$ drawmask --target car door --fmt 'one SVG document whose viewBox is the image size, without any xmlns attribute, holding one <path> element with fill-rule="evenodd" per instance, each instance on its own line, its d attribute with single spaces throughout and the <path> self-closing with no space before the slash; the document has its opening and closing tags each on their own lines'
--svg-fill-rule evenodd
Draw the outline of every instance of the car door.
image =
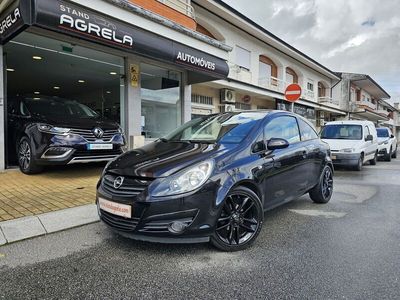
<svg viewBox="0 0 400 300">
<path fill-rule="evenodd" d="M 301 142 L 305 148 L 307 156 L 301 167 L 303 172 L 307 175 L 302 183 L 304 187 L 304 192 L 307 191 L 318 183 L 320 173 L 323 165 L 324 157 L 321 151 L 321 144 L 318 135 L 313 126 L 301 118 L 298 118 L 298 122 L 300 130 Z"/>
<path fill-rule="evenodd" d="M 289 142 L 289 146 L 284 149 L 277 149 L 268 154 L 265 159 L 266 163 L 270 164 L 272 159 L 273 166 L 269 167 L 263 183 L 263 190 L 266 191 L 266 199 L 268 199 L 265 204 L 266 208 L 275 206 L 282 203 L 287 202 L 296 198 L 302 194 L 302 185 L 304 181 L 304 175 L 301 168 L 306 156 L 306 149 L 301 142 L 299 128 L 295 116 L 281 115 L 274 118 L 267 123 L 264 128 L 264 139 L 266 142 L 272 138 L 283 138 Z"/>
<path fill-rule="evenodd" d="M 374 146 L 374 141 L 366 141 L 367 136 L 372 134 L 371 133 L 370 130 L 367 124 L 364 127 L 364 134 L 365 152 L 365 156 L 366 160 L 372 159 L 376 150 Z"/>
</svg>

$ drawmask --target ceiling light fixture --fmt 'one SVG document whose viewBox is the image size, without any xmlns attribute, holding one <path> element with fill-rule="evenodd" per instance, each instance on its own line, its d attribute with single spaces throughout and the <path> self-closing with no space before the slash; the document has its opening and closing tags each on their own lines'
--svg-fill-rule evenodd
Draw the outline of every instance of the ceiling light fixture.
<svg viewBox="0 0 400 300">
<path fill-rule="evenodd" d="M 15 70 L 16 69 L 10 68 L 5 69 L 9 72 L 14 72 Z"/>
<path fill-rule="evenodd" d="M 40 56 L 33 56 L 32 58 L 35 60 L 42 60 L 42 57 Z"/>
<path fill-rule="evenodd" d="M 34 94 L 39 95 L 41 93 L 39 91 L 35 91 Z"/>
<path fill-rule="evenodd" d="M 85 81 L 83 80 L 78 80 L 79 83 L 85 83 Z"/>
<path fill-rule="evenodd" d="M 111 91 L 106 91 L 107 94 L 111 94 Z"/>
<path fill-rule="evenodd" d="M 110 72 L 111 75 L 117 75 L 117 73 L 115 72 Z"/>
<path fill-rule="evenodd" d="M 61 88 L 57 86 L 52 87 L 57 90 L 59 90 Z"/>
</svg>

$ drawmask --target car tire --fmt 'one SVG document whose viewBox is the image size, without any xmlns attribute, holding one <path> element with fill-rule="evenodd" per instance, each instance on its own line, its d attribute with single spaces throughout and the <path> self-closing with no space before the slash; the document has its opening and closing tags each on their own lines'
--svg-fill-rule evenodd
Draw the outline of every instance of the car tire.
<svg viewBox="0 0 400 300">
<path fill-rule="evenodd" d="M 396 148 L 392 155 L 392 158 L 396 159 L 397 157 L 397 150 L 398 152 L 397 146 Z"/>
<path fill-rule="evenodd" d="M 309 195 L 313 202 L 316 203 L 322 204 L 327 203 L 329 202 L 332 196 L 333 192 L 333 171 L 329 166 L 325 166 L 322 172 L 318 183 L 314 188 L 309 191 Z"/>
<path fill-rule="evenodd" d="M 392 157 L 392 149 L 391 147 L 389 153 L 388 152 L 385 156 L 385 161 L 390 162 Z"/>
<path fill-rule="evenodd" d="M 18 144 L 17 151 L 18 161 L 19 167 L 22 173 L 30 175 L 30 174 L 34 174 L 39 173 L 44 169 L 40 166 L 38 166 L 32 154 L 32 149 L 30 141 L 25 135 L 24 138 L 23 136 Z"/>
<path fill-rule="evenodd" d="M 221 209 L 216 222 L 215 231 L 210 240 L 211 244 L 222 251 L 230 252 L 244 250 L 253 244 L 260 232 L 263 224 L 264 214 L 262 203 L 259 197 L 251 190 L 245 187 L 240 186 L 231 190 L 221 206 Z"/>
<path fill-rule="evenodd" d="M 357 171 L 361 171 L 363 166 L 363 161 L 364 157 L 362 153 L 361 154 L 358 160 L 357 165 L 353 168 Z"/>
<path fill-rule="evenodd" d="M 369 161 L 370 165 L 376 165 L 377 163 L 378 154 L 379 153 L 375 152 L 374 158 L 370 160 Z"/>
</svg>

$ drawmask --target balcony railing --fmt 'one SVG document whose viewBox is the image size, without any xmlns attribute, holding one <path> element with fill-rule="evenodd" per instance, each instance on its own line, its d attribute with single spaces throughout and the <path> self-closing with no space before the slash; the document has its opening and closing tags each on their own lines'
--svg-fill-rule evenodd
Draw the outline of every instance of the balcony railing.
<svg viewBox="0 0 400 300">
<path fill-rule="evenodd" d="M 318 97 L 318 103 L 328 104 L 332 104 L 338 106 L 339 106 L 339 101 L 330 97 L 326 96 L 322 96 L 324 97 Z"/>
<path fill-rule="evenodd" d="M 302 93 L 302 97 L 308 100 L 315 101 L 315 95 L 314 91 L 306 89 L 303 88 Z"/>
<path fill-rule="evenodd" d="M 372 109 L 375 110 L 376 110 L 377 107 L 376 104 L 374 104 L 370 102 L 365 100 L 360 100 L 362 101 L 357 101 L 356 104 L 358 105 L 362 105 L 367 106 Z"/>
<path fill-rule="evenodd" d="M 285 81 L 282 80 L 275 77 L 263 77 L 259 79 L 259 86 L 262 87 L 276 91 L 280 92 L 284 92 L 285 89 L 287 85 Z"/>
<path fill-rule="evenodd" d="M 191 5 L 190 0 L 156 0 L 188 16 L 193 19 L 195 19 L 195 15 L 193 7 Z"/>
</svg>

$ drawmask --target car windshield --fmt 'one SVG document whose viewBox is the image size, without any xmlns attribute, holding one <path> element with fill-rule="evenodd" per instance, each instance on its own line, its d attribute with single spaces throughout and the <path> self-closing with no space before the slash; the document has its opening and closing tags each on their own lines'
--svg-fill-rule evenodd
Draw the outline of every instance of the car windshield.
<svg viewBox="0 0 400 300">
<path fill-rule="evenodd" d="M 336 125 L 328 125 L 324 127 L 321 133 L 321 138 L 324 139 L 335 139 L 356 140 L 361 140 L 362 138 L 362 129 L 361 125 L 352 125 L 338 124 Z"/>
<path fill-rule="evenodd" d="M 389 133 L 387 129 L 383 128 L 377 128 L 377 133 L 378 137 L 389 137 Z"/>
<path fill-rule="evenodd" d="M 98 114 L 94 111 L 85 105 L 81 104 L 76 101 L 57 98 L 41 98 L 40 99 L 32 98 L 25 98 L 23 102 L 25 104 L 28 111 L 31 115 L 36 115 L 50 117 L 63 117 L 86 118 L 97 118 Z"/>
<path fill-rule="evenodd" d="M 196 142 L 213 143 L 217 142 L 226 143 L 240 143 L 248 134 L 258 121 L 266 116 L 266 112 L 244 112 L 240 113 L 227 113 L 196 118 L 185 124 L 161 140 L 173 142 Z"/>
</svg>

